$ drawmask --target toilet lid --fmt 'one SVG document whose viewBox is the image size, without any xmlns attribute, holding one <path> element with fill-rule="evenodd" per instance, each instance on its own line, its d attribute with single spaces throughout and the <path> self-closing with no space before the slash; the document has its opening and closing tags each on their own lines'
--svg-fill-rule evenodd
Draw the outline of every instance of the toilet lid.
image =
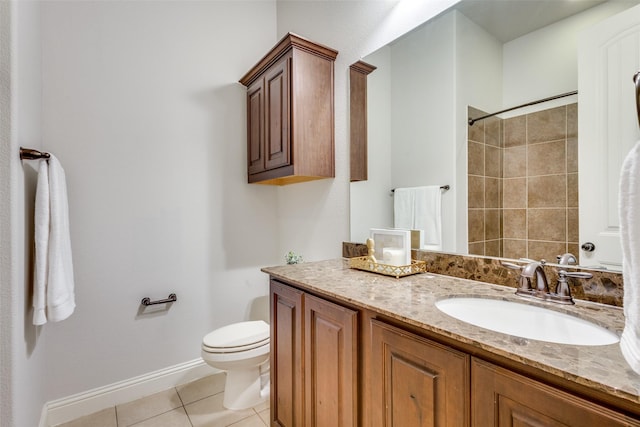
<svg viewBox="0 0 640 427">
<path fill-rule="evenodd" d="M 233 349 L 237 350 L 251 348 L 265 344 L 269 339 L 270 331 L 269 324 L 261 320 L 257 321 L 249 321 L 236 323 L 219 328 L 206 335 L 203 340 L 203 346 L 213 349 Z"/>
</svg>

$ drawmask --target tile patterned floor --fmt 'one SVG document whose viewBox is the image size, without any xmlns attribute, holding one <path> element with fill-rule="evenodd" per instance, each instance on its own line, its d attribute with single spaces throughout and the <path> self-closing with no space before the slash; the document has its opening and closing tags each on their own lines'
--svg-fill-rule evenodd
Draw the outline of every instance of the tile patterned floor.
<svg viewBox="0 0 640 427">
<path fill-rule="evenodd" d="M 255 408 L 239 411 L 233 411 L 225 409 L 222 404 L 225 378 L 225 374 L 221 373 L 203 378 L 135 401 L 115 406 L 101 411 L 57 426 L 58 427 L 123 427 L 127 426 L 144 427 L 261 427 L 268 426 L 269 416 L 269 401 Z"/>
</svg>

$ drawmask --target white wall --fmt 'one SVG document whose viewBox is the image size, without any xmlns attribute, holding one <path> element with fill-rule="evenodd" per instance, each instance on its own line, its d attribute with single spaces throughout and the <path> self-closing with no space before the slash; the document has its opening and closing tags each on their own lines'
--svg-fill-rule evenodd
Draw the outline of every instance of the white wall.
<svg viewBox="0 0 640 427">
<path fill-rule="evenodd" d="M 275 2 L 18 2 L 15 23 L 17 67 L 13 76 L 17 94 L 13 108 L 15 133 L 7 162 L 12 170 L 10 206 L 1 212 L 11 220 L 11 253 L 3 248 L 3 270 L 10 263 L 12 303 L 12 359 L 9 364 L 12 377 L 8 398 L 3 394 L 3 410 L 12 418 L 6 425 L 35 426 L 44 402 L 198 358 L 202 336 L 213 328 L 250 317 L 255 299 L 266 300 L 267 278 L 258 268 L 283 262 L 277 248 L 277 189 L 246 184 L 245 89 L 236 82 L 277 40 Z M 33 186 L 33 162 L 19 163 L 17 146 L 21 144 L 50 151 L 61 160 L 67 175 L 76 284 L 76 312 L 67 320 L 37 328 L 30 326 L 29 265 Z M 138 310 L 141 297 L 162 298 L 175 291 L 179 299 L 169 310 L 145 315 Z"/>
<path fill-rule="evenodd" d="M 349 236 L 348 121 L 348 65 L 387 42 L 391 34 L 401 33 L 445 8 L 455 0 L 432 2 L 415 13 L 394 9 L 394 2 L 281 2 L 270 1 L 142 2 L 15 2 L 9 33 L 3 26 L 2 59 L 12 58 L 11 91 L 2 91 L 2 106 L 10 105 L 11 134 L 10 145 L 2 144 L 0 162 L 9 184 L 2 183 L 2 247 L 3 291 L 12 303 L 3 302 L 2 324 L 2 379 L 10 378 L 10 385 L 2 384 L 2 425 L 36 426 L 42 403 L 197 358 L 203 334 L 218 326 L 251 317 L 254 301 L 267 295 L 267 278 L 258 268 L 283 262 L 284 252 L 295 249 L 309 260 L 339 256 L 342 241 Z M 336 66 L 336 178 L 282 188 L 246 185 L 245 90 L 236 81 L 289 30 L 340 50 Z M 67 175 L 76 284 L 76 312 L 66 321 L 37 328 L 32 327 L 29 295 L 32 204 L 35 162 L 20 163 L 16 151 L 20 144 L 53 152 L 61 160 Z M 175 291 L 179 300 L 168 310 L 145 315 L 138 310 L 141 297 L 162 298 Z M 384 22 L 387 31 L 376 35 L 375 28 Z M 3 350 L 10 340 L 11 352 Z M 387 21 L 392 14 L 400 20 Z"/>
<path fill-rule="evenodd" d="M 503 51 L 503 108 L 508 108 L 555 95 L 577 90 L 578 67 L 577 60 L 577 42 L 582 31 L 607 17 L 620 12 L 636 4 L 636 0 L 622 1 L 610 1 L 560 21 L 504 44 Z M 573 96 L 503 114 L 504 118 L 576 102 L 579 97 Z"/>
<path fill-rule="evenodd" d="M 435 1 L 426 3 L 406 0 L 397 2 L 369 1 L 329 2 L 321 1 L 278 1 L 278 32 L 281 36 L 289 30 L 339 50 L 335 66 L 335 107 L 336 179 L 332 181 L 317 181 L 304 186 L 290 186 L 279 189 L 279 233 L 282 237 L 280 252 L 293 250 L 304 254 L 306 259 L 317 259 L 340 256 L 341 250 L 336 243 L 348 239 L 350 235 L 349 222 L 349 187 L 348 66 L 409 30 L 439 13 L 458 0 Z"/>
</svg>

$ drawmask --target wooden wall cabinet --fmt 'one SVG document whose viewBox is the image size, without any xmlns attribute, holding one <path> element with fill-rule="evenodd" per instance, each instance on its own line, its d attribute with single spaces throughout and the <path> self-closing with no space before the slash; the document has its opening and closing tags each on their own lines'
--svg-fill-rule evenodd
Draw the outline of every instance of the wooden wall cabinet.
<svg viewBox="0 0 640 427">
<path fill-rule="evenodd" d="M 338 52 L 293 34 L 289 33 L 239 81 L 247 87 L 247 163 L 249 183 L 281 185 L 331 177 L 335 177 L 334 150 L 334 62 Z"/>
<path fill-rule="evenodd" d="M 350 107 L 350 182 L 368 180 L 368 145 L 367 112 L 367 76 L 376 69 L 376 67 L 362 61 L 358 61 L 350 66 L 350 97 L 349 101 Z"/>
<path fill-rule="evenodd" d="M 302 292 L 273 280 L 271 284 L 271 388 L 271 425 L 285 427 L 305 426 L 310 427 L 354 427 L 358 425 L 358 389 L 357 385 L 358 371 L 357 343 L 358 337 L 358 312 Z"/>
</svg>

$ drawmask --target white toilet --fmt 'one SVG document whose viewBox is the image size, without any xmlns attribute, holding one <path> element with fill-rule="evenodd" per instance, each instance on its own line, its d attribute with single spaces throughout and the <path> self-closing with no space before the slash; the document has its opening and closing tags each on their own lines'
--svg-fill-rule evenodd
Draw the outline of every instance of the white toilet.
<svg viewBox="0 0 640 427">
<path fill-rule="evenodd" d="M 213 367 L 227 372 L 223 403 L 224 407 L 234 410 L 246 409 L 257 405 L 265 401 L 268 397 L 268 392 L 261 392 L 261 385 L 260 366 L 269 360 L 270 342 L 270 328 L 268 323 L 260 320 L 235 323 L 219 328 L 206 335 L 203 339 L 201 356 L 206 363 Z"/>
</svg>

